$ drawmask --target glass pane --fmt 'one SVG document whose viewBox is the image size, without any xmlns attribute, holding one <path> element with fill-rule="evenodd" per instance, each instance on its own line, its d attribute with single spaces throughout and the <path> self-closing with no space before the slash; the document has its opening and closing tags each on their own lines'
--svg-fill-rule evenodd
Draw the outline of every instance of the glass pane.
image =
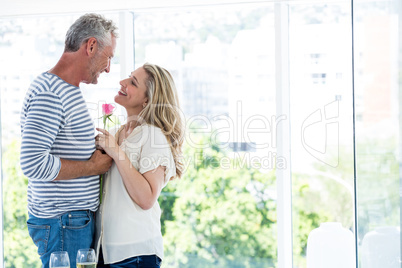
<svg viewBox="0 0 402 268">
<path fill-rule="evenodd" d="M 290 99 L 291 139 L 293 245 L 293 267 L 354 267 L 354 205 L 353 128 L 352 55 L 351 8 L 349 0 L 335 3 L 296 3 L 290 5 L 289 17 Z"/>
<path fill-rule="evenodd" d="M 67 30 L 70 26 L 80 15 L 60 15 L 56 16 L 49 16 L 22 18 L 4 19 L 0 20 L 0 48 L 1 52 L 0 65 L 1 112 L 3 177 L 4 243 L 4 257 L 5 267 L 41 267 L 37 249 L 28 234 L 26 223 L 28 215 L 27 210 L 27 178 L 23 175 L 19 165 L 20 137 L 20 111 L 25 93 L 31 83 L 38 75 L 54 66 L 60 57 L 64 49 L 64 41 Z M 82 87 L 89 107 L 93 113 L 94 122 L 98 121 L 99 114 L 97 109 L 100 96 L 106 97 L 110 88 L 108 84 L 110 80 L 115 80 L 113 87 L 117 88 L 119 79 L 119 68 L 114 68 L 118 62 L 118 57 L 113 60 L 110 74 L 102 74 L 97 86 Z M 117 14 L 106 14 L 108 18 L 119 22 Z"/>
<path fill-rule="evenodd" d="M 156 63 L 168 69 L 173 75 L 180 93 L 181 107 L 186 120 L 187 132 L 184 155 L 187 168 L 183 178 L 179 181 L 170 182 L 159 200 L 163 211 L 162 217 L 165 251 L 165 264 L 169 267 L 275 267 L 277 253 L 276 220 L 275 145 L 270 143 L 275 123 L 275 43 L 273 5 L 261 5 L 216 6 L 198 9 L 164 10 L 135 13 L 135 55 L 137 67 L 146 62 Z"/>
<path fill-rule="evenodd" d="M 354 58 L 355 64 L 356 133 L 356 161 L 358 230 L 359 262 L 362 268 L 386 268 L 401 267 L 400 236 L 400 186 L 401 146 L 402 142 L 401 137 L 402 120 L 400 112 L 402 100 L 401 94 L 402 84 L 402 43 L 401 24 L 402 20 L 401 1 L 368 1 L 354 0 L 355 50 Z"/>
</svg>

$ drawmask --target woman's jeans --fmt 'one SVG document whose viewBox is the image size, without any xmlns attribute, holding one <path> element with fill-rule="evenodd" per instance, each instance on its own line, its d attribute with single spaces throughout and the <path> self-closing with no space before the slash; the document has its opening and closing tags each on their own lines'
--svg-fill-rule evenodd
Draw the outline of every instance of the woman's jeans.
<svg viewBox="0 0 402 268">
<path fill-rule="evenodd" d="M 161 259 L 156 255 L 145 255 L 133 257 L 124 260 L 116 263 L 110 264 L 104 264 L 103 256 L 102 254 L 102 250 L 100 250 L 99 258 L 97 266 L 97 268 L 159 268 L 161 265 Z"/>
<path fill-rule="evenodd" d="M 76 267 L 76 257 L 78 249 L 93 247 L 93 239 L 95 227 L 94 213 L 88 210 L 82 210 L 80 211 L 72 211 L 64 214 L 56 218 L 46 219 L 42 218 L 38 218 L 30 214 L 27 223 L 29 234 L 38 249 L 38 253 L 42 262 L 42 268 L 48 268 L 51 253 L 57 251 L 67 251 L 70 258 L 70 267 Z"/>
</svg>

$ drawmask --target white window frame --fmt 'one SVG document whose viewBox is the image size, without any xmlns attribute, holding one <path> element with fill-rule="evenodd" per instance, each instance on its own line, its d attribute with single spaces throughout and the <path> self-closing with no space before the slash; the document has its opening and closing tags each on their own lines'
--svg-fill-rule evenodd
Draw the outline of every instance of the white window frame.
<svg viewBox="0 0 402 268">
<path fill-rule="evenodd" d="M 4 268 L 4 247 L 3 230 L 4 232 L 3 224 L 3 220 L 4 216 L 3 211 L 3 179 L 2 150 L 2 129 L 1 110 L 1 106 L 0 108 L 0 216 L 1 214 L 0 221 L 0 268 Z M 1 89 L 0 91 L 0 102 L 1 100 Z"/>
<path fill-rule="evenodd" d="M 276 169 L 277 197 L 277 225 L 278 239 L 277 243 L 278 247 L 278 268 L 293 268 L 292 209 L 292 180 L 291 171 L 290 116 L 290 97 L 289 74 L 289 5 L 285 2 L 275 4 L 274 12 L 275 14 L 275 46 L 276 84 L 276 112 L 277 116 L 284 116 L 285 119 L 277 126 L 278 133 L 276 134 L 277 140 L 277 154 L 287 160 L 287 164 L 285 169 Z"/>
</svg>

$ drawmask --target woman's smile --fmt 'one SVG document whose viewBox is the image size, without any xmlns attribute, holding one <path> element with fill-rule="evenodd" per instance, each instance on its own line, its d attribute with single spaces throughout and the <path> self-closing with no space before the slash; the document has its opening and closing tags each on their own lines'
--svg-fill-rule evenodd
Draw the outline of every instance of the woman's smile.
<svg viewBox="0 0 402 268">
<path fill-rule="evenodd" d="M 119 90 L 118 94 L 123 96 L 127 96 L 127 93 L 122 90 Z"/>
</svg>

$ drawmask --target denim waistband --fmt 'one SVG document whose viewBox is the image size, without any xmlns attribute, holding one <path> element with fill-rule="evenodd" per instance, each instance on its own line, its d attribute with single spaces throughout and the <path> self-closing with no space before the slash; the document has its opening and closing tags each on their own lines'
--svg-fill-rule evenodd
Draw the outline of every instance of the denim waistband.
<svg viewBox="0 0 402 268">
<path fill-rule="evenodd" d="M 37 217 L 30 213 L 28 213 L 29 217 L 29 218 L 44 219 L 50 219 L 48 220 L 57 219 L 55 220 L 62 218 L 63 216 L 70 215 L 74 215 L 79 214 L 84 212 L 85 213 L 92 214 L 92 217 L 96 213 L 88 209 L 86 210 L 79 210 L 69 211 L 62 214 L 58 216 L 50 218 L 43 218 Z"/>
</svg>

